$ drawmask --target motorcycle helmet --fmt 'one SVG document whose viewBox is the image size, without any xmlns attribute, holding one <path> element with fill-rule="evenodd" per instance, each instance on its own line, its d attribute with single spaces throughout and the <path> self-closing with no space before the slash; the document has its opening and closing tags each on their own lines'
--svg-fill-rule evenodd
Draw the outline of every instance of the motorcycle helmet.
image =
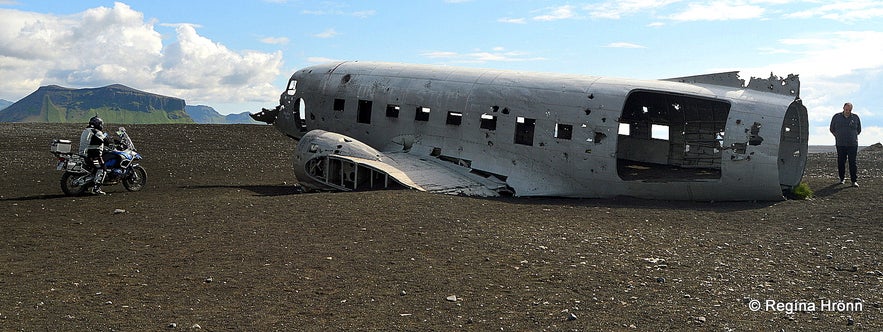
<svg viewBox="0 0 883 332">
<path fill-rule="evenodd" d="M 103 130 L 103 120 L 96 115 L 92 117 L 89 121 L 89 126 L 95 128 L 99 130 Z"/>
</svg>

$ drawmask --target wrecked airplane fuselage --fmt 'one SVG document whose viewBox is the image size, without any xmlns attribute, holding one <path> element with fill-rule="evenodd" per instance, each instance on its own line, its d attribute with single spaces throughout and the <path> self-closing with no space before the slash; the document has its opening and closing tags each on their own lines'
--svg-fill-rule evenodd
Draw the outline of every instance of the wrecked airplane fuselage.
<svg viewBox="0 0 883 332">
<path fill-rule="evenodd" d="M 307 67 L 294 73 L 276 108 L 252 115 L 256 119 L 274 124 L 282 133 L 299 140 L 295 158 L 295 174 L 303 186 L 323 190 L 362 190 L 403 187 L 434 192 L 486 196 L 505 193 L 520 196 L 605 197 L 620 196 L 685 200 L 782 200 L 784 191 L 800 184 L 806 162 L 808 128 L 806 108 L 800 103 L 798 76 L 752 79 L 746 86 L 735 72 L 657 80 L 632 80 L 598 77 L 376 62 L 344 62 Z"/>
</svg>

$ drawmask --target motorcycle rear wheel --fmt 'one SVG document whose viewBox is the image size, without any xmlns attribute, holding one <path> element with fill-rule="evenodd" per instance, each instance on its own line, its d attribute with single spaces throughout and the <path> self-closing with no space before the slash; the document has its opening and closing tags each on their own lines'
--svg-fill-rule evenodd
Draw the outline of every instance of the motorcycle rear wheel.
<svg viewBox="0 0 883 332">
<path fill-rule="evenodd" d="M 81 195 L 85 192 L 87 188 L 89 183 L 85 183 L 82 185 L 76 185 L 75 182 L 81 177 L 85 175 L 78 173 L 65 172 L 62 176 L 60 182 L 61 188 L 65 195 L 70 196 Z"/>
<path fill-rule="evenodd" d="M 142 167 L 140 165 L 133 166 L 129 174 L 123 179 L 122 183 L 125 188 L 129 191 L 138 191 L 142 189 L 146 185 L 147 177 L 146 170 Z"/>
</svg>

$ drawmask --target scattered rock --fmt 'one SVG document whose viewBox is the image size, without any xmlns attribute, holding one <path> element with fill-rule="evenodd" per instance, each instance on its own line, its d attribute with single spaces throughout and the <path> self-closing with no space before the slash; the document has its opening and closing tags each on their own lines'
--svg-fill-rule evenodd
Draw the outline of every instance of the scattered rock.
<svg viewBox="0 0 883 332">
<path fill-rule="evenodd" d="M 872 152 L 875 151 L 883 151 L 883 143 L 880 142 L 873 144 L 861 150 L 864 151 Z"/>
<path fill-rule="evenodd" d="M 123 209 L 115 209 L 113 212 L 113 214 L 122 214 L 127 213 L 127 211 Z"/>
<path fill-rule="evenodd" d="M 568 321 L 572 321 L 577 320 L 577 316 L 573 313 L 568 313 L 566 320 Z"/>
<path fill-rule="evenodd" d="M 166 328 L 173 329 L 177 328 L 177 324 L 175 323 L 170 323 L 166 326 L 168 327 Z"/>
<path fill-rule="evenodd" d="M 194 329 L 201 329 L 201 326 L 198 324 L 194 324 L 189 328 Z"/>
<path fill-rule="evenodd" d="M 658 277 L 657 279 L 656 277 L 656 282 L 661 283 L 665 283 L 666 281 L 667 280 L 663 277 Z"/>
<path fill-rule="evenodd" d="M 447 301 L 456 302 L 458 299 L 459 298 L 455 295 L 451 295 L 447 297 L 446 298 Z"/>
</svg>

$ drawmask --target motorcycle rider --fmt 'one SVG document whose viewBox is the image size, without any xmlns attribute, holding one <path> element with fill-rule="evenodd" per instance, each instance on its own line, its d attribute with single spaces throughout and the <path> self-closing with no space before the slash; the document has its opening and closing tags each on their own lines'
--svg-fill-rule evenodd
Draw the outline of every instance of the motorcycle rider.
<svg viewBox="0 0 883 332">
<path fill-rule="evenodd" d="M 90 194 L 101 195 L 107 194 L 100 189 L 107 171 L 102 155 L 104 150 L 105 142 L 109 143 L 110 138 L 103 130 L 103 120 L 96 115 L 91 118 L 88 125 L 84 130 L 81 135 L 79 146 L 80 150 L 80 154 L 86 158 L 86 163 L 91 163 L 93 166 L 93 171 L 94 187 L 89 190 Z"/>
</svg>

